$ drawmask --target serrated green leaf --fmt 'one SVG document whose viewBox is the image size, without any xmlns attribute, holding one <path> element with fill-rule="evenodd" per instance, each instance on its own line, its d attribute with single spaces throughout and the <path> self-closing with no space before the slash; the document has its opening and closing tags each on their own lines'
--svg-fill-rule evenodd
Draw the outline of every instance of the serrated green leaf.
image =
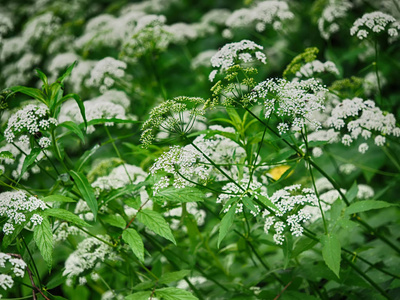
<svg viewBox="0 0 400 300">
<path fill-rule="evenodd" d="M 139 292 L 129 295 L 125 297 L 125 300 L 148 300 L 150 297 L 152 292 L 150 291 L 142 291 L 140 292 Z"/>
<path fill-rule="evenodd" d="M 137 232 L 137 231 L 132 228 L 128 228 L 123 232 L 122 236 L 123 240 L 127 243 L 128 243 L 136 257 L 141 261 L 144 262 L 144 245 L 142 240 L 140 236 Z"/>
<path fill-rule="evenodd" d="M 197 300 L 199 299 L 189 292 L 185 290 L 180 289 L 173 287 L 169 287 L 167 288 L 157 289 L 156 291 L 156 295 L 157 297 L 161 297 L 166 300 Z"/>
<path fill-rule="evenodd" d="M 179 270 L 181 271 L 172 272 L 164 274 L 160 277 L 158 282 L 161 284 L 168 284 L 173 282 L 178 281 L 182 279 L 190 273 L 190 270 Z"/>
<path fill-rule="evenodd" d="M 345 213 L 348 214 L 353 214 L 370 210 L 385 208 L 392 206 L 396 206 L 396 204 L 389 203 L 384 201 L 372 200 L 363 200 L 365 201 L 361 201 L 353 203 L 345 209 Z"/>
<path fill-rule="evenodd" d="M 158 201 L 158 200 L 162 201 L 179 202 L 196 202 L 203 201 L 204 199 L 204 194 L 198 189 L 191 187 L 187 187 L 180 189 L 178 189 L 174 187 L 168 187 L 168 188 L 160 190 L 154 197 L 153 195 L 153 200 Z"/>
<path fill-rule="evenodd" d="M 66 121 L 57 125 L 63 127 L 64 127 L 68 129 L 72 132 L 76 134 L 81 140 L 84 144 L 85 140 L 85 139 L 81 129 L 80 128 L 77 124 L 71 121 Z"/>
<path fill-rule="evenodd" d="M 176 246 L 176 242 L 169 226 L 165 219 L 164 219 L 162 215 L 155 211 L 148 209 L 143 209 L 137 213 L 137 217 L 138 221 L 142 223 L 157 234 L 169 240 L 175 244 Z"/>
<path fill-rule="evenodd" d="M 93 190 L 86 177 L 82 173 L 71 170 L 69 172 L 73 179 L 75 184 L 80 192 L 83 198 L 83 199 L 88 205 L 92 212 L 94 216 L 94 220 L 96 220 L 98 208 L 98 204 L 94 194 Z"/>
<path fill-rule="evenodd" d="M 217 245 L 219 249 L 220 244 L 227 234 L 229 230 L 233 223 L 236 209 L 236 204 L 234 204 L 224 216 L 221 220 L 219 231 L 218 241 Z"/>
<path fill-rule="evenodd" d="M 352 201 L 356 198 L 358 191 L 358 187 L 357 182 L 354 182 L 351 187 L 346 193 L 346 197 L 350 203 Z"/>
<path fill-rule="evenodd" d="M 50 269 L 51 269 L 52 264 L 53 244 L 53 236 L 49 220 L 48 219 L 44 217 L 41 223 L 41 224 L 35 226 L 34 231 L 34 239 L 37 246 L 43 258 L 47 264 L 49 270 Z"/>
<path fill-rule="evenodd" d="M 268 207 L 275 209 L 276 210 L 280 210 L 275 206 L 277 205 L 273 204 L 271 200 L 270 200 L 266 197 L 262 195 L 257 195 L 258 200 L 263 204 Z"/>
<path fill-rule="evenodd" d="M 51 195 L 44 197 L 42 200 L 45 202 L 77 202 L 77 201 L 69 197 L 68 197 L 61 195 Z"/>
<path fill-rule="evenodd" d="M 40 213 L 44 216 L 49 216 L 64 220 L 80 226 L 91 227 L 91 225 L 87 223 L 78 216 L 71 212 L 67 210 L 60 208 L 49 208 Z"/>
<path fill-rule="evenodd" d="M 141 282 L 133 287 L 133 290 L 146 290 L 154 287 L 155 283 L 156 285 L 155 281 L 152 281 L 151 280 L 147 281 Z"/>
<path fill-rule="evenodd" d="M 28 167 L 32 165 L 35 161 L 38 155 L 40 154 L 41 150 L 40 148 L 33 148 L 30 153 L 25 157 L 19 178 L 18 180 L 22 178 L 23 174 L 27 171 Z"/>
<path fill-rule="evenodd" d="M 324 235 L 321 239 L 322 247 L 323 245 L 322 252 L 323 258 L 326 264 L 336 275 L 339 279 L 340 268 L 341 254 L 341 247 L 340 242 L 337 236 L 332 234 L 327 234 L 329 235 Z"/>
<path fill-rule="evenodd" d="M 115 214 L 111 215 L 102 215 L 100 219 L 105 222 L 115 227 L 117 227 L 123 229 L 126 227 L 126 223 L 122 216 L 121 216 L 118 214 Z"/>
<path fill-rule="evenodd" d="M 253 202 L 254 196 L 254 194 L 251 198 L 249 197 L 244 197 L 243 196 L 242 201 L 245 206 L 246 207 L 255 213 L 257 213 L 257 210 Z"/>
</svg>

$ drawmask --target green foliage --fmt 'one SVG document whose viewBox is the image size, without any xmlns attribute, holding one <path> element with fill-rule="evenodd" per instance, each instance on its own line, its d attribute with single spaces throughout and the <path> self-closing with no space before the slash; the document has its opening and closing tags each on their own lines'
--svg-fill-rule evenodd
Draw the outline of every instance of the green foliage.
<svg viewBox="0 0 400 300">
<path fill-rule="evenodd" d="M 137 217 L 138 221 L 142 223 L 155 233 L 169 240 L 175 244 L 176 244 L 175 238 L 174 237 L 168 224 L 162 216 L 162 215 L 157 212 L 153 210 L 145 209 L 143 209 L 137 213 Z"/>
<path fill-rule="evenodd" d="M 127 228 L 127 229 L 123 231 L 122 237 L 124 241 L 128 243 L 136 257 L 141 261 L 144 262 L 144 247 L 143 242 L 139 234 L 135 230 L 131 228 Z"/>
</svg>

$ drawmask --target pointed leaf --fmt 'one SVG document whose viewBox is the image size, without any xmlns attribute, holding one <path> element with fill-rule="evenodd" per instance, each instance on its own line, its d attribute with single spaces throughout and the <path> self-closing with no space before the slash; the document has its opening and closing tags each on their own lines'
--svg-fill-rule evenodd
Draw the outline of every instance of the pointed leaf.
<svg viewBox="0 0 400 300">
<path fill-rule="evenodd" d="M 251 198 L 249 197 L 244 197 L 243 196 L 242 201 L 245 206 L 246 207 L 252 211 L 252 212 L 257 213 L 257 210 L 253 202 L 254 196 L 254 194 Z"/>
<path fill-rule="evenodd" d="M 157 289 L 156 291 L 156 295 L 157 297 L 161 297 L 166 300 L 197 300 L 199 299 L 189 292 L 185 290 L 180 289 L 173 287 L 169 287 L 167 288 Z"/>
<path fill-rule="evenodd" d="M 47 265 L 50 270 L 52 265 L 53 243 L 53 236 L 52 231 L 50 225 L 50 223 L 47 218 L 43 218 L 42 223 L 38 225 L 35 226 L 34 231 L 34 239 L 37 246 L 43 258 L 47 264 Z"/>
<path fill-rule="evenodd" d="M 157 201 L 184 202 L 196 202 L 203 201 L 204 199 L 204 194 L 198 189 L 192 187 L 188 187 L 180 189 L 178 189 L 174 187 L 168 187 L 168 188 L 160 190 L 154 197 L 153 195 L 153 200 Z"/>
<path fill-rule="evenodd" d="M 322 253 L 324 260 L 326 264 L 336 275 L 339 279 L 340 268 L 341 254 L 341 246 L 339 240 L 336 235 L 328 234 L 329 235 L 325 235 L 321 238 L 321 242 L 323 246 Z"/>
<path fill-rule="evenodd" d="M 79 96 L 80 95 L 74 94 L 67 94 L 59 100 L 56 104 L 55 108 L 56 108 L 64 102 L 68 100 L 69 99 L 74 99 L 78 106 L 82 117 L 84 121 L 85 127 L 89 126 L 86 118 L 85 107 L 83 102 Z"/>
<path fill-rule="evenodd" d="M 35 161 L 41 150 L 40 148 L 33 148 L 30 153 L 30 154 L 27 155 L 24 160 L 20 175 L 19 174 L 19 179 L 21 179 L 24 173 L 27 171 L 28 167 L 32 165 Z"/>
<path fill-rule="evenodd" d="M 169 226 L 165 219 L 164 219 L 162 215 L 155 211 L 148 209 L 143 209 L 137 213 L 137 217 L 138 221 L 142 223 L 157 234 L 169 240 L 175 244 L 176 246 L 176 242 Z"/>
<path fill-rule="evenodd" d="M 69 197 L 68 197 L 61 195 L 51 195 L 44 197 L 42 200 L 46 202 L 77 202 L 77 201 Z"/>
<path fill-rule="evenodd" d="M 38 76 L 41 80 L 43 83 L 44 88 L 46 88 L 48 84 L 48 80 L 47 76 L 41 71 L 42 70 L 36 69 L 36 71 L 38 75 Z"/>
<path fill-rule="evenodd" d="M 142 240 L 140 236 L 137 232 L 137 231 L 132 228 L 128 228 L 123 232 L 122 236 L 123 240 L 127 243 L 128 243 L 136 257 L 141 261 L 144 262 L 144 245 Z"/>
<path fill-rule="evenodd" d="M 84 144 L 85 140 L 85 139 L 81 129 L 80 128 L 77 124 L 71 121 L 66 121 L 57 125 L 60 126 L 64 127 L 68 129 L 72 132 L 76 134 L 82 141 Z"/>
<path fill-rule="evenodd" d="M 125 229 L 126 225 L 126 223 L 124 219 L 121 215 L 117 214 L 112 214 L 114 215 L 109 214 L 111 215 L 102 215 L 100 219 L 105 222 L 115 227 L 122 228 L 120 229 Z"/>
<path fill-rule="evenodd" d="M 51 208 L 44 210 L 41 214 L 41 215 L 55 217 L 72 223 L 81 226 L 87 227 L 91 227 L 91 225 L 87 223 L 78 216 L 71 212 L 67 210 L 59 208 Z"/>
<path fill-rule="evenodd" d="M 225 237 L 233 223 L 236 209 L 236 204 L 234 204 L 224 216 L 221 221 L 219 231 L 218 241 L 217 245 L 219 249 L 220 244 Z"/>
<path fill-rule="evenodd" d="M 86 201 L 86 202 L 94 215 L 94 219 L 95 221 L 97 216 L 98 206 L 97 200 L 95 197 L 94 192 L 86 177 L 82 173 L 71 170 L 69 172 L 82 196 L 84 201 Z"/>
<path fill-rule="evenodd" d="M 346 208 L 345 213 L 348 214 L 353 214 L 370 210 L 379 209 L 397 205 L 398 204 L 389 203 L 384 201 L 372 200 L 363 200 L 365 201 L 361 201 L 353 203 L 349 206 Z"/>
<path fill-rule="evenodd" d="M 148 300 L 150 297 L 152 293 L 152 291 L 142 291 L 140 292 L 139 292 L 129 295 L 125 297 L 125 300 Z"/>
<path fill-rule="evenodd" d="M 346 192 L 346 197 L 350 202 L 354 200 L 356 198 L 358 191 L 358 187 L 357 182 L 354 182 L 350 189 Z"/>
<path fill-rule="evenodd" d="M 178 281 L 182 279 L 186 276 L 190 274 L 190 270 L 179 270 L 181 271 L 172 272 L 164 274 L 160 277 L 158 282 L 161 284 L 168 284 L 173 282 Z"/>
<path fill-rule="evenodd" d="M 273 204 L 271 200 L 270 200 L 266 197 L 262 195 L 257 195 L 258 200 L 263 204 L 268 207 L 270 207 L 276 210 L 278 210 L 278 209 L 275 204 Z"/>
<path fill-rule="evenodd" d="M 57 82 L 62 83 L 63 83 L 63 82 L 71 73 L 73 69 L 77 63 L 77 61 L 74 61 L 67 69 L 62 76 L 60 76 L 57 80 Z"/>
<path fill-rule="evenodd" d="M 13 92 L 20 92 L 37 100 L 38 100 L 43 103 L 47 106 L 48 104 L 46 100 L 46 98 L 44 94 L 41 90 L 34 88 L 27 87 L 21 86 L 15 86 L 10 88 Z"/>
<path fill-rule="evenodd" d="M 74 167 L 75 171 L 80 172 L 85 163 L 89 160 L 89 159 L 100 147 L 99 145 L 95 145 L 92 149 L 85 151 L 85 152 L 76 163 Z"/>
</svg>

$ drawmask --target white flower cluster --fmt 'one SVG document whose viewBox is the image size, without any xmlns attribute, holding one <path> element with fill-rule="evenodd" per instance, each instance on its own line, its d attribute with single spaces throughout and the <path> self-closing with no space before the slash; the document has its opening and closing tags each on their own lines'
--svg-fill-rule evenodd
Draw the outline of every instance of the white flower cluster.
<svg viewBox="0 0 400 300">
<path fill-rule="evenodd" d="M 13 274 L 17 277 L 24 277 L 25 270 L 27 266 L 27 264 L 21 258 L 15 257 L 7 253 L 0 252 L 0 268 L 6 268 L 8 264 L 11 264 L 11 270 Z M 11 275 L 1 272 L 0 277 L 0 287 L 5 290 L 12 287 L 14 283 L 14 281 Z"/>
<path fill-rule="evenodd" d="M 14 142 L 15 146 L 12 144 L 7 144 L 0 148 L 0 152 L 5 151 L 10 152 L 15 159 L 7 158 L 0 158 L 0 168 L 5 170 L 6 169 L 5 165 L 11 165 L 15 163 L 17 165 L 12 167 L 12 171 L 11 174 L 14 179 L 18 179 L 20 176 L 26 155 L 22 153 L 30 154 L 31 150 L 32 150 L 30 146 L 29 139 L 28 135 L 21 135 L 19 140 Z M 28 180 L 30 172 L 36 174 L 40 172 L 40 168 L 36 165 L 33 165 L 30 170 L 25 172 L 21 178 L 24 180 Z M 36 161 L 39 161 L 44 158 L 44 153 L 42 152 L 37 156 Z"/>
<path fill-rule="evenodd" d="M 218 197 L 216 203 L 220 203 L 224 204 L 232 198 L 238 198 L 241 202 L 243 197 L 247 197 L 250 194 L 256 198 L 258 195 L 267 196 L 267 192 L 265 187 L 262 183 L 258 182 L 256 178 L 253 178 L 252 183 L 251 181 L 249 185 L 249 178 L 244 178 L 239 183 L 241 188 L 235 184 L 231 182 L 222 187 L 223 194 L 222 192 Z M 260 207 L 254 203 L 255 211 L 250 209 L 250 213 L 254 216 L 257 216 L 261 211 Z M 235 213 L 241 213 L 243 210 L 243 202 L 237 204 Z M 229 205 L 224 209 L 224 213 L 227 213 L 232 205 Z"/>
<path fill-rule="evenodd" d="M 200 150 L 200 152 L 192 145 L 188 145 L 183 147 L 177 146 L 170 147 L 170 150 L 164 153 L 158 158 L 150 169 L 150 172 L 153 176 L 159 172 L 163 172 L 169 174 L 161 178 L 153 187 L 155 195 L 161 189 L 168 187 L 172 178 L 172 185 L 176 188 L 183 188 L 187 186 L 193 186 L 194 184 L 186 180 L 202 183 L 207 181 L 212 174 L 216 180 L 226 180 L 226 178 L 216 170 L 209 162 L 204 155 L 205 155 L 217 164 L 224 164 L 220 167 L 227 172 L 231 172 L 226 166 L 232 165 L 234 156 L 237 161 L 245 157 L 245 150 L 233 141 L 221 135 L 217 134 L 209 138 L 205 138 L 204 133 L 196 138 L 193 142 Z M 230 131 L 234 131 L 233 128 L 223 128 L 220 126 L 210 126 L 210 130 Z"/>
<path fill-rule="evenodd" d="M 171 25 L 167 25 L 164 27 L 166 31 L 170 33 L 171 35 L 170 39 L 176 43 L 180 44 L 184 44 L 188 41 L 196 39 L 198 36 L 198 34 L 196 30 L 192 24 L 182 23 L 176 23 Z"/>
<path fill-rule="evenodd" d="M 282 30 L 282 24 L 285 20 L 289 20 L 294 18 L 294 14 L 290 11 L 287 2 L 283 1 L 262 1 L 257 3 L 251 8 L 244 8 L 234 11 L 229 17 L 226 21 L 226 26 L 231 29 L 242 28 L 251 27 L 249 26 L 255 27 L 256 31 L 261 32 L 265 31 L 268 25 L 272 25 L 275 30 Z"/>
<path fill-rule="evenodd" d="M 90 73 L 90 77 L 86 81 L 86 85 L 90 87 L 99 87 L 100 92 L 104 93 L 111 88 L 114 84 L 116 78 L 121 78 L 125 76 L 125 69 L 127 68 L 127 64 L 125 62 L 117 60 L 111 57 L 107 57 L 99 61 L 98 61 Z"/>
<path fill-rule="evenodd" d="M 269 79 L 257 85 L 248 96 L 250 101 L 257 102 L 260 100 L 264 101 L 265 113 L 265 118 L 269 118 L 273 112 L 279 117 L 290 120 L 279 123 L 278 128 L 280 135 L 291 129 L 296 131 L 301 130 L 306 122 L 311 125 L 312 129 L 318 130 L 321 126 L 320 121 L 311 117 L 314 112 L 325 110 L 324 101 L 327 89 L 320 84 L 316 79 L 312 78 L 295 82 L 288 81 L 284 79 Z"/>
<path fill-rule="evenodd" d="M 166 17 L 162 15 L 145 15 L 139 19 L 133 33 L 129 39 L 126 39 L 126 42 L 124 46 L 124 51 L 128 57 L 140 57 L 150 52 L 161 52 L 166 50 L 171 41 L 172 34 L 166 30 L 165 24 L 166 20 Z"/>
<path fill-rule="evenodd" d="M 94 119 L 108 119 L 112 118 L 125 119 L 132 119 L 136 117 L 127 115 L 126 111 L 130 105 L 130 100 L 124 92 L 115 90 L 109 90 L 100 96 L 84 102 L 87 122 Z M 59 117 L 59 122 L 72 121 L 79 124 L 83 122 L 82 116 L 78 106 L 75 101 L 71 100 L 66 102 L 65 102 L 61 109 Z M 93 133 L 96 128 L 92 125 L 87 127 L 87 133 Z M 113 126 L 114 122 L 106 122 L 105 126 Z"/>
<path fill-rule="evenodd" d="M 396 137 L 400 137 L 400 128 L 396 126 L 396 120 L 393 114 L 381 111 L 372 100 L 364 100 L 360 98 L 355 98 L 344 100 L 332 110 L 331 115 L 328 120 L 328 125 L 336 130 L 344 129 L 346 133 L 342 137 L 342 143 L 348 146 L 360 136 L 367 140 L 374 136 L 374 141 L 377 146 L 383 146 L 386 142 L 386 136 L 391 135 Z M 368 146 L 366 143 L 362 143 L 359 147 L 359 152 L 364 153 L 368 150 Z"/>
<path fill-rule="evenodd" d="M 8 33 L 9 31 L 13 30 L 14 26 L 10 17 L 10 16 L 3 12 L 0 12 L 0 47 L 2 44 L 2 37 Z"/>
<path fill-rule="evenodd" d="M 314 60 L 314 61 L 308 63 L 302 66 L 299 71 L 297 71 L 295 75 L 297 78 L 308 77 L 306 78 L 315 77 L 319 75 L 319 74 L 326 73 L 330 73 L 334 75 L 339 75 L 339 71 L 334 63 L 330 61 L 326 61 L 325 64 L 318 60 Z"/>
<path fill-rule="evenodd" d="M 293 236 L 301 236 L 303 232 L 303 228 L 301 224 L 309 220 L 312 216 L 307 209 L 310 206 L 318 206 L 318 200 L 313 190 L 308 188 L 301 189 L 301 185 L 291 185 L 293 186 L 288 186 L 275 192 L 269 199 L 278 209 L 271 209 L 275 214 L 273 217 L 268 210 L 264 210 L 262 216 L 265 218 L 264 231 L 268 234 L 273 226 L 275 233 L 273 237 L 275 244 L 283 245 L 284 237 L 285 228 L 290 227 L 290 231 Z"/>
<path fill-rule="evenodd" d="M 117 189 L 125 186 L 131 183 L 131 179 L 133 184 L 137 184 L 137 183 L 145 181 L 146 177 L 147 177 L 147 173 L 142 170 L 142 168 L 133 165 L 125 164 L 126 165 L 121 165 L 113 169 L 108 176 L 102 176 L 98 178 L 91 184 L 93 188 L 97 188 L 101 190 L 106 190 Z"/>
<path fill-rule="evenodd" d="M 266 64 L 266 56 L 262 51 L 263 47 L 249 40 L 243 40 L 239 42 L 230 43 L 223 46 L 211 59 L 211 63 L 213 67 L 218 69 L 212 71 L 209 76 L 210 81 L 213 81 L 217 73 L 226 71 L 227 69 L 235 64 L 244 64 L 256 61 L 260 61 L 261 63 Z"/>
<path fill-rule="evenodd" d="M 329 3 L 325 6 L 319 19 L 318 20 L 318 28 L 322 37 L 327 40 L 329 39 L 331 35 L 339 31 L 340 27 L 338 23 L 338 19 L 341 19 L 347 16 L 348 11 L 353 7 L 352 3 L 347 0 L 329 0 Z"/>
<path fill-rule="evenodd" d="M 3 227 L 3 231 L 5 235 L 13 234 L 14 229 L 14 225 L 18 225 L 24 223 L 29 220 L 35 226 L 41 223 L 43 219 L 41 216 L 33 212 L 40 209 L 43 210 L 47 208 L 45 203 L 41 200 L 34 196 L 29 196 L 22 191 L 13 191 L 11 192 L 4 192 L 0 194 L 0 216 L 3 216 L 7 217 L 7 220 Z"/>
<path fill-rule="evenodd" d="M 78 235 L 86 237 L 88 235 L 75 226 L 67 224 L 69 223 L 67 222 L 62 222 L 58 220 L 57 219 L 54 223 L 54 227 L 55 229 L 53 233 L 53 241 L 56 242 L 60 242 L 65 241 L 68 237 L 70 235 Z"/>
<path fill-rule="evenodd" d="M 49 78 L 49 82 L 54 82 L 60 74 L 61 71 L 63 71 L 74 62 L 78 60 L 79 60 L 79 56 L 73 52 L 67 52 L 63 53 L 58 54 L 52 59 L 47 68 L 48 72 L 52 75 Z M 75 73 L 75 67 L 74 69 L 73 73 L 74 71 Z"/>
<path fill-rule="evenodd" d="M 33 77 L 34 73 L 32 70 L 37 67 L 41 59 L 40 55 L 38 55 L 28 51 L 21 57 L 15 62 L 11 64 L 8 64 L 2 68 L 2 75 L 6 78 L 5 82 L 6 86 L 10 86 L 24 84 Z"/>
<path fill-rule="evenodd" d="M 65 262 L 65 269 L 62 275 L 67 277 L 66 285 L 72 286 L 74 278 L 78 278 L 80 284 L 86 284 L 86 279 L 84 274 L 90 270 L 95 268 L 99 263 L 103 262 L 107 259 L 112 260 L 116 260 L 117 258 L 116 254 L 113 252 L 113 248 L 107 244 L 94 237 L 90 237 L 85 239 L 77 245 L 77 249 L 72 253 L 70 255 Z M 111 242 L 111 240 L 108 236 L 104 236 L 100 235 L 99 238 L 107 242 Z"/>
<path fill-rule="evenodd" d="M 52 125 L 57 125 L 57 120 L 48 117 L 49 110 L 44 106 L 40 106 L 32 104 L 28 104 L 23 109 L 19 110 L 9 118 L 7 127 L 5 131 L 4 130 L 4 135 L 8 143 L 14 142 L 16 135 L 23 133 L 28 133 L 33 135 L 43 130 L 47 130 Z"/>
<path fill-rule="evenodd" d="M 31 42 L 37 41 L 49 36 L 55 35 L 60 26 L 61 19 L 53 14 L 53 12 L 47 12 L 36 17 L 32 19 L 26 24 L 22 35 L 28 39 Z"/>
<path fill-rule="evenodd" d="M 398 35 L 398 30 L 400 30 L 400 23 L 396 21 L 394 17 L 388 14 L 378 11 L 373 12 L 364 14 L 361 18 L 356 20 L 350 30 L 350 35 L 355 35 L 361 40 L 367 38 L 370 33 L 379 33 L 383 31 L 387 31 L 387 32 L 390 37 L 394 37 Z"/>
</svg>

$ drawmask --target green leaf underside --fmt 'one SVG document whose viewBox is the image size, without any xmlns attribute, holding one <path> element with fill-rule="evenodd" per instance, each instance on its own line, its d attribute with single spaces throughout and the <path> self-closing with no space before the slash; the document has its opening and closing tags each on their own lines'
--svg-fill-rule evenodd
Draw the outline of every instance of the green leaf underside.
<svg viewBox="0 0 400 300">
<path fill-rule="evenodd" d="M 372 200 L 363 200 L 365 201 L 361 201 L 353 203 L 349 206 L 346 208 L 345 213 L 347 214 L 351 214 L 358 213 L 371 210 L 385 208 L 392 206 L 396 206 L 396 204 L 389 203 L 384 201 Z"/>
<path fill-rule="evenodd" d="M 175 244 L 176 246 L 176 242 L 169 226 L 165 219 L 164 219 L 162 215 L 155 211 L 148 209 L 144 209 L 140 211 L 139 211 L 137 215 L 137 217 L 138 221 L 142 223 L 148 227 L 151 230 L 157 234 L 169 240 Z"/>
<path fill-rule="evenodd" d="M 161 297 L 166 300 L 198 300 L 198 298 L 194 296 L 194 295 L 187 291 L 173 287 L 166 287 L 168 288 L 157 289 L 156 291 L 156 295 L 157 297 Z"/>
<path fill-rule="evenodd" d="M 101 215 L 101 220 L 115 227 L 117 227 L 123 229 L 126 227 L 126 223 L 122 216 L 118 214 L 114 214 L 116 215 Z"/>
<path fill-rule="evenodd" d="M 64 127 L 66 128 L 77 135 L 81 140 L 84 144 L 85 140 L 85 139 L 81 129 L 80 128 L 77 124 L 71 121 L 66 121 L 64 122 L 59 124 L 58 126 Z"/>
<path fill-rule="evenodd" d="M 221 220 L 219 231 L 218 242 L 218 249 L 220 245 L 220 244 L 227 234 L 229 230 L 233 223 L 236 209 L 236 204 L 232 205 L 229 210 L 224 216 Z"/>
<path fill-rule="evenodd" d="M 98 208 L 98 204 L 94 194 L 93 190 L 86 177 L 82 173 L 71 170 L 72 171 L 69 171 L 76 185 L 82 196 L 84 201 L 86 201 L 94 216 L 94 220 L 96 220 Z"/>
<path fill-rule="evenodd" d="M 125 300 L 148 300 L 150 297 L 152 292 L 150 291 L 142 291 L 140 292 L 139 292 L 129 295 L 125 297 Z"/>
<path fill-rule="evenodd" d="M 195 188 L 189 187 L 184 188 L 180 189 L 176 189 L 175 187 L 169 187 L 160 191 L 154 196 L 153 195 L 153 199 L 157 201 L 157 200 L 174 202 L 196 202 L 203 201 L 204 199 L 204 194 L 199 190 Z"/>
<path fill-rule="evenodd" d="M 25 157 L 21 171 L 19 178 L 19 179 L 22 178 L 23 174 L 27 171 L 28 167 L 32 165 L 35 161 L 41 150 L 40 148 L 33 148 L 30 153 Z"/>
<path fill-rule="evenodd" d="M 47 265 L 50 270 L 52 265 L 53 243 L 53 236 L 52 231 L 50 225 L 50 223 L 47 218 L 43 218 L 42 223 L 38 225 L 35 226 L 34 233 L 34 239 L 37 246 L 43 258 L 47 264 Z"/>
<path fill-rule="evenodd" d="M 180 270 L 182 271 L 172 272 L 164 274 L 160 277 L 158 282 L 161 284 L 167 284 L 178 281 L 182 279 L 190 273 L 190 270 Z"/>
<path fill-rule="evenodd" d="M 63 220 L 70 222 L 77 225 L 87 227 L 91 227 L 91 225 L 87 223 L 78 216 L 71 212 L 67 210 L 60 208 L 51 208 L 44 210 L 41 214 L 41 215 L 54 217 Z"/>
<path fill-rule="evenodd" d="M 77 201 L 69 197 L 68 197 L 61 195 L 51 195 L 44 197 L 42 200 L 45 202 L 77 202 Z"/>
<path fill-rule="evenodd" d="M 141 261 L 144 262 L 144 245 L 142 240 L 140 236 L 137 232 L 137 231 L 132 228 L 128 228 L 123 232 L 122 236 L 123 240 L 128 243 L 136 257 Z"/>
<path fill-rule="evenodd" d="M 339 240 L 336 235 L 328 234 L 329 235 L 325 235 L 321 238 L 321 242 L 323 246 L 322 251 L 323 258 L 327 266 L 335 273 L 338 278 L 339 276 L 340 269 L 341 253 L 341 246 Z"/>
</svg>

